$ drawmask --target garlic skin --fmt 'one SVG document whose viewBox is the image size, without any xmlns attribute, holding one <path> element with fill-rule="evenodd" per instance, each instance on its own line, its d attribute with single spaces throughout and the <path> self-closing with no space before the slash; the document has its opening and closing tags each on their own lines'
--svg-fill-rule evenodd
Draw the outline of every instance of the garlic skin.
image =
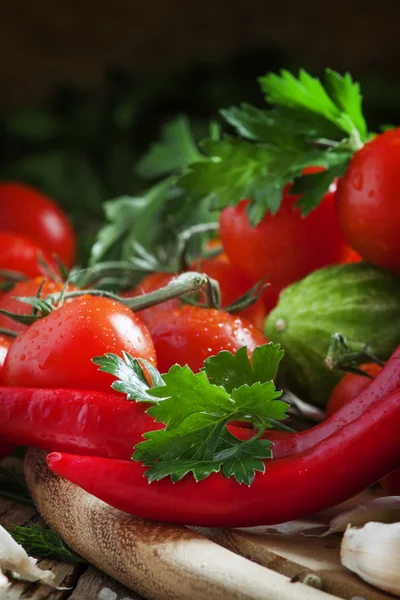
<svg viewBox="0 0 400 600">
<path fill-rule="evenodd" d="M 18 544 L 4 527 L 0 526 L 0 586 L 8 581 L 2 573 L 1 570 L 10 571 L 31 582 L 39 581 L 55 587 L 53 580 L 55 576 L 51 571 L 45 571 L 36 566 L 37 560 L 29 556 L 20 544 Z"/>
<path fill-rule="evenodd" d="M 1 568 L 0 571 L 0 591 L 3 590 L 7 589 L 9 587 L 10 583 L 6 576 L 2 573 Z"/>
<path fill-rule="evenodd" d="M 369 522 L 360 529 L 352 528 L 350 524 L 344 534 L 341 546 L 341 564 L 358 575 L 361 579 L 383 591 L 400 596 L 400 523 L 387 524 L 375 522 Z"/>
</svg>

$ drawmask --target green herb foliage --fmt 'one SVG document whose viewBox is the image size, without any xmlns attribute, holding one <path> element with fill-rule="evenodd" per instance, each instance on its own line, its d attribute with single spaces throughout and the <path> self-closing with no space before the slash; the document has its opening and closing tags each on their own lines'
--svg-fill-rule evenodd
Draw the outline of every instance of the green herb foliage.
<svg viewBox="0 0 400 600">
<path fill-rule="evenodd" d="M 150 374 L 154 387 L 149 386 L 143 371 L 144 366 L 148 372 L 148 365 L 125 354 L 123 358 L 110 354 L 93 360 L 101 369 L 118 377 L 113 388 L 126 393 L 129 399 L 153 404 L 147 411 L 156 421 L 164 423 L 164 428 L 144 434 L 145 441 L 137 444 L 132 458 L 148 467 L 146 474 L 150 482 L 169 476 L 175 483 L 191 472 L 197 481 L 205 478 L 213 472 L 222 471 L 225 476 L 235 478 L 238 483 L 252 484 L 256 471 L 265 471 L 263 460 L 272 457 L 270 441 L 259 438 L 266 429 L 273 428 L 275 422 L 286 418 L 287 404 L 279 400 L 281 392 L 276 390 L 273 380 L 283 353 L 277 344 L 267 344 L 255 350 L 251 366 L 248 357 L 247 348 L 242 348 L 235 356 L 225 351 L 206 361 L 202 372 L 194 374 L 188 366 L 174 365 L 168 373 L 160 376 L 153 367 Z M 235 419 L 253 423 L 257 431 L 252 439 L 242 442 L 227 430 L 226 425 Z"/>
<path fill-rule="evenodd" d="M 87 561 L 74 552 L 64 543 L 59 533 L 39 525 L 31 523 L 28 527 L 23 526 L 13 525 L 8 529 L 9 532 L 16 542 L 20 544 L 30 556 L 37 558 L 47 558 L 64 561 L 73 564 L 87 563 Z"/>
</svg>

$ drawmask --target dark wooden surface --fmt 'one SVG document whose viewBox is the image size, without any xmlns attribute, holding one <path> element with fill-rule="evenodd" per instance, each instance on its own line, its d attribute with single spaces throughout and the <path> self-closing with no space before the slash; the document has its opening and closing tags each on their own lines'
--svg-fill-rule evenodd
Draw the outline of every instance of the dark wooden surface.
<svg viewBox="0 0 400 600">
<path fill-rule="evenodd" d="M 193 0 L 116 0 L 112 2 L 89 0 L 15 0 L 1 3 L 0 36 L 0 78 L 2 90 L 0 106 L 11 108 L 41 101 L 51 93 L 54 82 L 69 81 L 94 89 L 101 88 L 106 67 L 113 65 L 132 69 L 136 72 L 162 71 L 203 61 L 219 61 L 239 53 L 268 47 L 282 49 L 305 66 L 311 64 L 316 69 L 328 66 L 358 73 L 375 72 L 396 78 L 400 75 L 398 26 L 400 15 L 400 3 L 387 0 L 376 2 L 338 0 L 332 1 L 260 0 L 205 0 L 200 3 Z"/>
<path fill-rule="evenodd" d="M 138 600 L 142 598 L 92 566 L 78 565 L 72 565 L 58 561 L 41 559 L 37 564 L 43 569 L 49 569 L 55 573 L 56 577 L 55 581 L 58 586 L 72 588 L 64 591 L 54 589 L 46 585 L 13 581 L 11 587 L 6 591 L 0 593 L 0 600 L 67 600 L 125 600 Z M 14 524 L 23 525 L 29 522 L 42 522 L 36 510 L 30 506 L 20 505 L 8 499 L 0 498 L 0 524 L 7 526 Z"/>
</svg>

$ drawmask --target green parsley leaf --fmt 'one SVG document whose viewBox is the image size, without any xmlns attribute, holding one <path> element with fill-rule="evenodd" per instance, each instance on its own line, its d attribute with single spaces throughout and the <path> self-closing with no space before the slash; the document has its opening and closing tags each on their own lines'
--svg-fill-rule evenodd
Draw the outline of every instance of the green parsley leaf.
<svg viewBox="0 0 400 600">
<path fill-rule="evenodd" d="M 345 113 L 339 118 L 344 120 L 344 127 L 354 127 L 358 132 L 362 141 L 366 140 L 368 136 L 367 125 L 362 110 L 362 96 L 360 92 L 360 87 L 358 83 L 353 81 L 351 76 L 348 72 L 343 76 L 336 72 L 330 69 L 326 69 L 325 74 L 327 88 L 330 95 L 339 109 Z"/>
<path fill-rule="evenodd" d="M 327 193 L 332 182 L 337 177 L 341 177 L 344 173 L 347 167 L 348 159 L 344 159 L 342 163 L 334 166 L 325 171 L 304 175 L 296 179 L 291 190 L 291 194 L 301 194 L 300 199 L 296 202 L 296 206 L 301 207 L 303 216 L 309 214 L 312 210 L 318 206 L 322 197 Z"/>
<path fill-rule="evenodd" d="M 163 381 L 159 373 L 147 360 L 132 358 L 127 352 L 123 352 L 123 358 L 109 352 L 103 356 L 93 358 L 92 362 L 100 367 L 99 371 L 109 373 L 118 378 L 112 383 L 111 387 L 115 390 L 126 394 L 128 400 L 134 400 L 142 402 L 154 402 L 154 398 L 146 391 L 150 388 L 143 369 L 145 369 L 151 379 L 153 386 L 164 386 Z"/>
<path fill-rule="evenodd" d="M 38 558 L 48 558 L 62 561 L 73 564 L 87 564 L 87 561 L 70 549 L 63 541 L 59 533 L 51 529 L 32 523 L 28 527 L 13 525 L 7 530 L 16 542 L 21 545 L 29 555 Z"/>
<path fill-rule="evenodd" d="M 267 344 L 254 350 L 252 366 L 248 360 L 246 348 L 239 349 L 237 359 L 225 351 L 208 360 L 204 370 L 196 374 L 187 366 L 174 365 L 167 374 L 161 376 L 155 368 L 141 359 L 135 359 L 125 353 L 123 358 L 110 354 L 92 360 L 103 371 L 115 375 L 118 379 L 113 385 L 114 389 L 126 393 L 129 399 L 154 404 L 145 411 L 157 421 L 166 424 L 163 429 L 148 432 L 143 435 L 145 440 L 136 446 L 132 458 L 150 468 L 145 475 L 152 481 L 169 475 L 176 482 L 190 472 L 199 480 L 214 472 L 221 471 L 228 477 L 233 476 L 240 483 L 250 484 L 257 470 L 261 471 L 265 468 L 261 459 L 271 457 L 270 442 L 258 439 L 266 429 L 276 425 L 276 421 L 286 418 L 287 403 L 278 400 L 282 393 L 276 390 L 273 379 L 283 353 L 278 344 Z M 231 434 L 225 426 L 234 420 L 241 420 L 255 424 L 258 431 L 251 440 L 241 441 Z M 151 377 L 153 388 L 148 386 L 145 371 Z M 212 383 L 212 379 L 223 382 L 223 386 Z"/>
<path fill-rule="evenodd" d="M 210 383 L 224 387 L 229 394 L 235 389 L 245 385 L 251 386 L 258 382 L 264 383 L 273 380 L 276 375 L 280 361 L 283 357 L 284 353 L 279 344 L 268 343 L 258 347 L 254 350 L 251 364 L 249 359 L 248 352 L 246 347 L 242 347 L 234 354 L 227 351 L 222 351 L 215 356 L 210 357 L 205 360 L 203 369 L 209 379 Z"/>
<path fill-rule="evenodd" d="M 161 479 L 169 475 L 174 484 L 188 474 L 192 473 L 195 480 L 199 481 L 206 478 L 213 472 L 222 471 L 227 478 L 234 476 L 237 482 L 250 486 L 254 478 L 256 471 L 265 472 L 265 466 L 262 459 L 273 458 L 271 449 L 272 443 L 266 440 L 252 439 L 238 444 L 237 439 L 225 430 L 223 434 L 224 449 L 216 453 L 213 459 L 201 461 L 194 459 L 181 459 L 165 460 L 149 464 L 149 468 L 145 473 L 150 483 Z"/>
<path fill-rule="evenodd" d="M 241 483 L 243 475 L 243 471 L 236 472 L 231 461 L 233 455 L 239 450 L 226 443 L 226 424 L 237 419 L 252 421 L 261 427 L 261 431 L 270 426 L 269 419 L 286 419 L 287 404 L 278 400 L 282 393 L 276 390 L 273 381 L 263 383 L 259 382 L 251 386 L 245 385 L 233 390 L 230 395 L 223 387 L 211 384 L 205 372 L 194 374 L 187 366 L 183 367 L 176 365 L 163 378 L 165 387 L 149 390 L 150 395 L 160 398 L 160 402 L 146 411 L 157 421 L 165 423 L 166 427 L 160 430 L 149 432 L 144 435 L 145 441 L 138 444 L 132 458 L 151 468 L 147 475 L 165 473 L 167 461 L 169 473 L 174 481 L 182 477 L 186 468 L 194 472 L 196 477 L 202 477 L 201 473 L 207 473 L 216 469 L 215 461 L 223 468 L 225 455 L 233 476 Z M 254 477 L 254 468 L 248 465 L 246 471 L 246 481 Z M 245 443 L 231 436 L 236 446 L 240 446 Z M 174 461 L 191 461 L 180 464 Z M 198 465 L 190 469 L 189 465 Z M 229 449 L 229 454 L 223 452 Z"/>
<path fill-rule="evenodd" d="M 202 160 L 202 156 L 198 150 L 192 135 L 189 122 L 186 116 L 180 116 L 172 121 L 164 125 L 161 131 L 161 140 L 153 144 L 150 149 L 138 162 L 136 166 L 136 171 L 138 175 L 144 178 L 155 178 L 171 174 L 182 169 L 192 162 L 196 162 Z"/>
</svg>

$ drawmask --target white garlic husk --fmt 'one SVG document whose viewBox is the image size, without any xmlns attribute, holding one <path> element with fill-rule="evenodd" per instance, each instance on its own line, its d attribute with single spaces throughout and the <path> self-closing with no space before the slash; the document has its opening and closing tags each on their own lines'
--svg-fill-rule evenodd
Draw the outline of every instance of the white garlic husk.
<svg viewBox="0 0 400 600">
<path fill-rule="evenodd" d="M 362 579 L 380 590 L 400 596 L 400 522 L 388 524 L 375 522 L 369 522 L 361 528 L 352 528 L 350 524 L 344 534 L 341 546 L 341 561 L 344 566 L 356 574 Z"/>
<path fill-rule="evenodd" d="M 8 579 L 3 573 L 0 568 L 0 590 L 4 590 L 8 588 L 10 584 L 10 583 Z"/>
<path fill-rule="evenodd" d="M 21 577 L 28 581 L 34 582 L 39 581 L 55 587 L 54 580 L 55 575 L 51 571 L 40 569 L 36 564 L 36 560 L 28 555 L 22 546 L 15 541 L 10 534 L 4 527 L 0 526 L 0 569 L 7 571 L 11 571 L 13 574 Z"/>
</svg>

